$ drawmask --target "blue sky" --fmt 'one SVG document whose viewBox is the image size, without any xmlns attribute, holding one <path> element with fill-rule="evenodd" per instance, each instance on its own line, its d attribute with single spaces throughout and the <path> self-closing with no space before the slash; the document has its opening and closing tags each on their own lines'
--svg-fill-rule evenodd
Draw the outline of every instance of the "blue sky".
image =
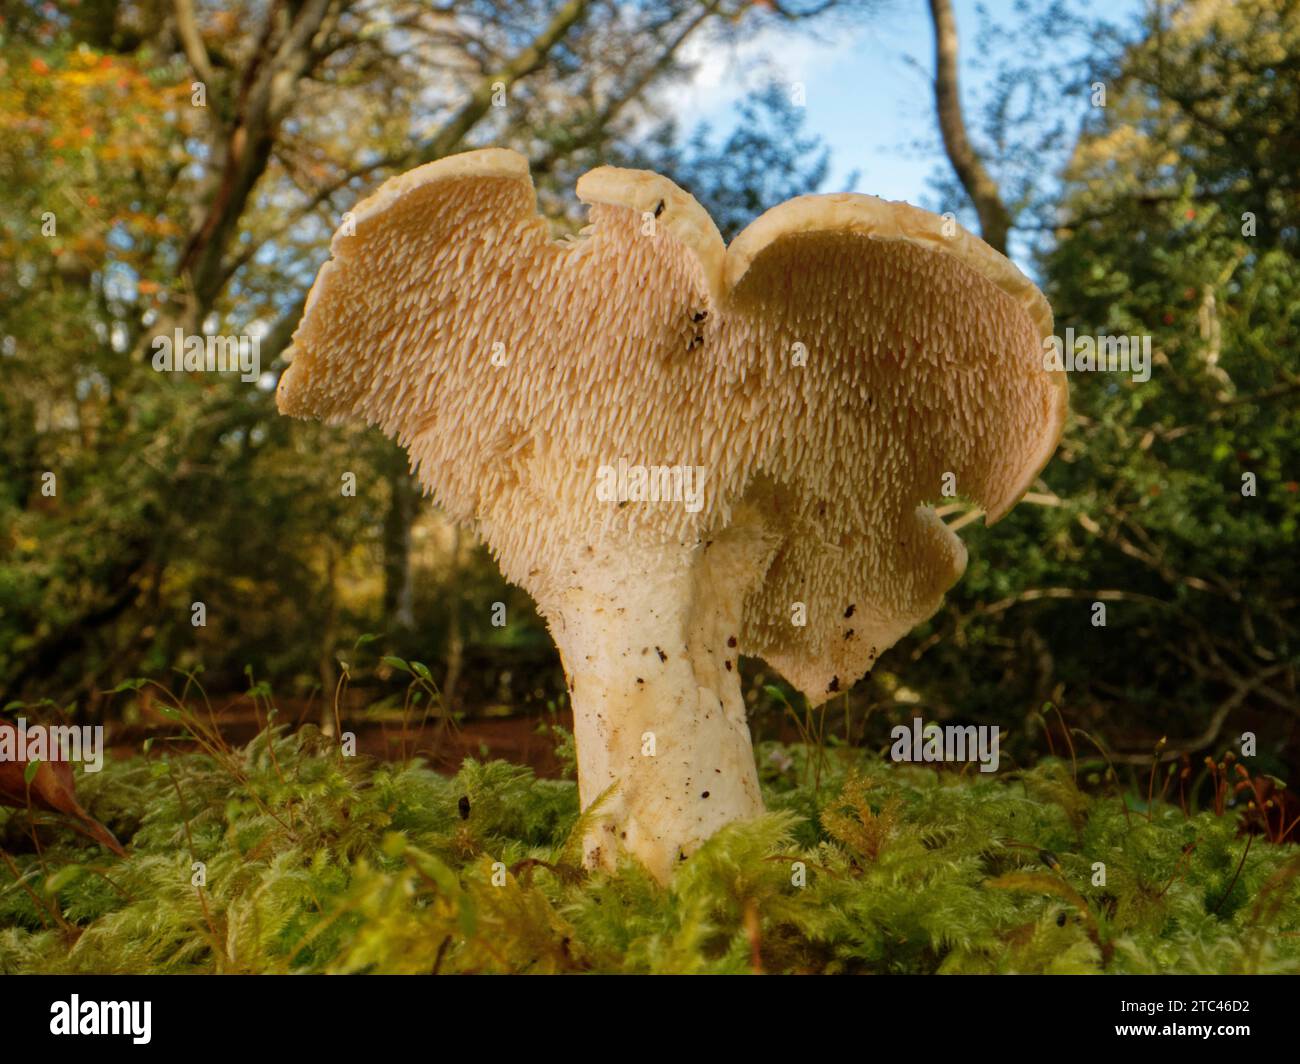
<svg viewBox="0 0 1300 1064">
<path fill-rule="evenodd" d="M 832 173 L 825 190 L 841 190 L 852 171 L 859 171 L 855 190 L 916 203 L 933 196 L 926 180 L 944 160 L 940 149 L 930 79 L 933 68 L 933 32 L 926 0 L 883 0 L 878 11 L 849 30 L 820 40 L 774 32 L 725 49 L 699 40 L 689 58 L 699 65 L 692 83 L 669 90 L 666 104 L 676 109 L 687 129 L 701 119 L 725 129 L 735 100 L 755 83 L 774 78 L 786 82 L 800 82 L 805 86 L 807 126 L 831 148 Z M 961 42 L 962 88 L 967 110 L 989 82 L 988 57 L 981 56 L 976 36 L 982 25 L 975 0 L 953 0 Z M 1087 13 L 1123 24 L 1142 12 L 1144 0 L 1090 0 Z M 1014 0 L 987 0 L 979 5 L 996 24 L 1015 21 Z M 1070 49 L 1055 40 L 1044 44 L 1065 59 Z"/>
</svg>

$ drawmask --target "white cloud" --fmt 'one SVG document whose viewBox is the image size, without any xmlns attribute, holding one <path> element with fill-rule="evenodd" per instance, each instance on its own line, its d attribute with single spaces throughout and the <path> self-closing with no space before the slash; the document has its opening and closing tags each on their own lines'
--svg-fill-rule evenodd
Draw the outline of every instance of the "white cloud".
<svg viewBox="0 0 1300 1064">
<path fill-rule="evenodd" d="M 689 129 L 701 121 L 724 123 L 729 120 L 734 105 L 751 92 L 774 80 L 783 84 L 806 83 L 853 52 L 853 38 L 847 34 L 835 40 L 819 40 L 807 34 L 792 34 L 788 27 L 772 25 L 739 40 L 728 40 L 715 33 L 691 38 L 682 49 L 682 62 L 693 69 L 688 76 L 661 89 L 656 100 L 656 111 L 675 115 L 683 128 Z"/>
</svg>

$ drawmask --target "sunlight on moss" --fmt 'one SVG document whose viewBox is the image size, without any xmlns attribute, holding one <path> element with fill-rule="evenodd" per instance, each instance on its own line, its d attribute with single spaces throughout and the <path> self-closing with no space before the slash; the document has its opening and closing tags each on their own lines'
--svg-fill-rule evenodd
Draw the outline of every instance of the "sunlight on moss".
<svg viewBox="0 0 1300 1064">
<path fill-rule="evenodd" d="M 0 972 L 796 972 L 819 973 L 1096 972 L 1300 972 L 1300 858 L 1295 847 L 1239 835 L 1236 818 L 1156 803 L 1149 816 L 1076 788 L 1069 763 L 1054 760 L 993 779 L 882 763 L 845 748 L 808 755 L 803 747 L 762 747 L 768 815 L 724 830 L 682 864 L 666 890 L 633 864 L 612 875 L 581 870 L 576 787 L 503 762 L 466 762 L 454 778 L 441 777 L 417 762 L 405 766 L 342 758 L 317 732 L 308 729 L 268 745 L 266 733 L 227 759 L 196 753 L 118 761 L 78 782 L 86 806 L 120 836 L 130 855 L 119 860 L 43 816 L 34 831 L 26 811 L 0 811 Z M 818 787 L 800 784 L 809 755 L 821 757 Z"/>
</svg>

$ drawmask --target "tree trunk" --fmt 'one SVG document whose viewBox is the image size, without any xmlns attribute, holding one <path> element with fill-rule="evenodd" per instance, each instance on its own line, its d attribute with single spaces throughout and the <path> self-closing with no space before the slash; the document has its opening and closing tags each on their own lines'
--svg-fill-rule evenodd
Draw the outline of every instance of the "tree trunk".
<svg viewBox="0 0 1300 1064">
<path fill-rule="evenodd" d="M 998 186 L 986 169 L 981 158 L 969 141 L 961 107 L 958 71 L 958 35 L 951 0 L 930 0 L 930 8 L 935 28 L 935 45 L 936 65 L 934 87 L 937 114 L 946 153 L 963 187 L 973 202 L 979 218 L 982 238 L 999 253 L 1006 254 L 1007 238 L 1011 225 L 1010 214 L 1002 200 Z"/>
<path fill-rule="evenodd" d="M 332 546 L 327 546 L 326 561 L 326 572 L 324 585 L 325 603 L 323 629 L 319 646 L 318 673 L 322 690 L 322 706 L 320 728 L 324 736 L 335 737 L 341 730 L 341 720 L 336 721 L 336 716 L 341 719 L 342 707 L 336 708 L 334 702 L 336 688 L 336 663 L 333 657 L 336 633 L 337 611 L 336 583 L 338 556 Z"/>
<path fill-rule="evenodd" d="M 418 508 L 419 490 L 407 467 L 405 454 L 394 449 L 392 465 L 387 474 L 390 491 L 390 500 L 383 527 L 383 566 L 384 570 L 383 609 L 391 628 L 409 632 L 414 626 L 414 591 L 410 559 L 411 531 Z"/>
<path fill-rule="evenodd" d="M 453 530 L 450 554 L 450 570 L 444 601 L 448 614 L 448 627 L 446 661 L 447 667 L 441 692 L 442 698 L 441 712 L 449 718 L 455 711 L 458 688 L 464 661 L 464 637 L 461 616 L 462 601 L 459 588 L 462 575 L 461 558 L 462 533 L 458 526 Z"/>
</svg>

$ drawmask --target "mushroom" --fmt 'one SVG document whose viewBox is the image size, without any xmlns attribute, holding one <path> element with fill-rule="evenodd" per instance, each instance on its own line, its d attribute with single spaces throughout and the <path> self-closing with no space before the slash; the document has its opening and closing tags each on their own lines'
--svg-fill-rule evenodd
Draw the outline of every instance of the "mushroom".
<svg viewBox="0 0 1300 1064">
<path fill-rule="evenodd" d="M 479 531 L 507 577 L 532 594 L 562 656 L 574 715 L 581 807 L 603 798 L 584 846 L 588 865 L 610 867 L 621 851 L 636 856 L 660 881 L 717 829 L 763 810 L 740 682 L 739 654 L 764 658 L 815 706 L 853 685 L 889 646 L 934 612 L 966 566 L 966 548 L 931 508 L 951 484 L 995 522 L 1017 502 L 1054 452 L 1068 407 L 1065 374 L 1045 369 L 1043 339 L 1052 333 L 1052 312 L 1039 290 L 1007 259 L 945 219 L 910 206 L 854 194 L 801 196 L 766 212 L 726 247 L 710 217 L 691 196 L 658 174 L 602 166 L 579 179 L 576 193 L 590 208 L 590 224 L 575 241 L 555 241 L 539 214 L 526 160 L 512 150 L 486 149 L 448 157 L 389 181 L 357 208 L 312 287 L 276 397 L 283 414 L 376 425 L 406 448 L 421 482 L 450 517 Z"/>
</svg>

